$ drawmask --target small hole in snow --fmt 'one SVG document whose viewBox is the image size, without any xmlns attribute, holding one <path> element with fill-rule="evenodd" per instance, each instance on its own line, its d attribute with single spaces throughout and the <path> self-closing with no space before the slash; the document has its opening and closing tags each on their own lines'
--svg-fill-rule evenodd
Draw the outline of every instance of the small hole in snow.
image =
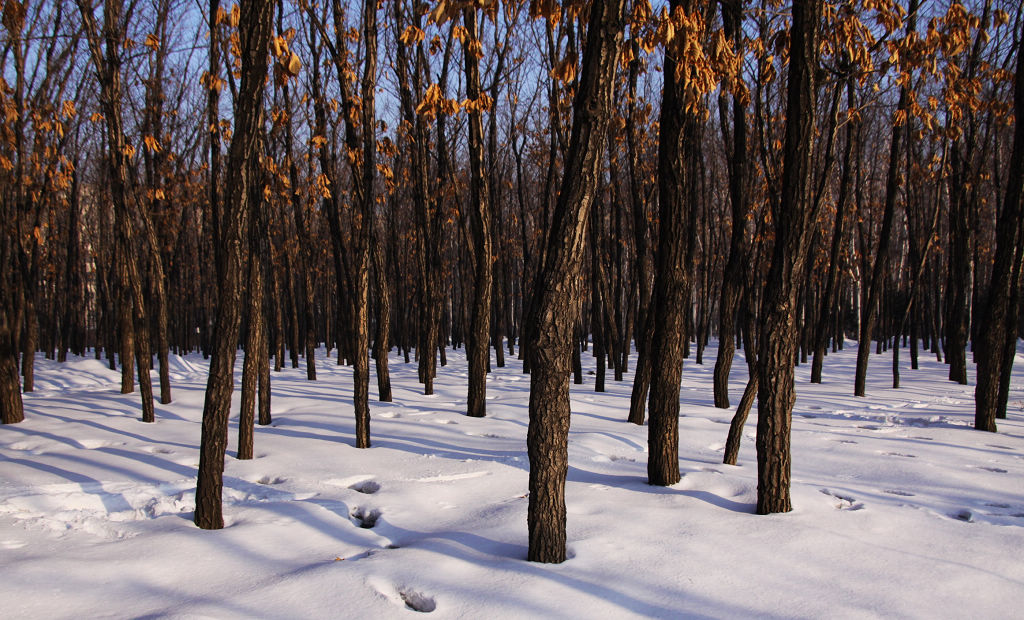
<svg viewBox="0 0 1024 620">
<path fill-rule="evenodd" d="M 411 589 L 404 588 L 399 590 L 399 594 L 406 606 L 414 611 L 427 613 L 435 611 L 436 604 L 433 598 Z"/>
</svg>

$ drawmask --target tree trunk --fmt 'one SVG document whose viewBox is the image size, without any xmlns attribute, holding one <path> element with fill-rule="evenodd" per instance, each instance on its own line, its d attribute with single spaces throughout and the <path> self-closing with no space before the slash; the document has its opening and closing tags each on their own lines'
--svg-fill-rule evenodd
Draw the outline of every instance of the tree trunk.
<svg viewBox="0 0 1024 620">
<path fill-rule="evenodd" d="M 17 352 L 13 345 L 12 330 L 10 329 L 9 314 L 6 308 L 0 308 L 0 423 L 11 424 L 22 422 L 24 418 L 24 412 L 17 366 Z M 0 276 L 0 279 L 6 280 L 6 276 Z M 5 292 L 10 289 L 5 288 Z"/>
<path fill-rule="evenodd" d="M 247 270 L 246 305 L 246 313 L 248 318 L 242 379 L 237 458 L 242 461 L 254 458 L 254 429 L 257 389 L 261 372 L 261 354 L 265 347 L 267 339 L 264 306 L 264 284 L 262 264 L 264 260 L 261 250 L 261 239 L 268 228 L 266 220 L 263 216 L 264 207 L 260 202 L 260 183 L 252 182 L 249 189 L 250 224 L 248 238 L 249 249 Z"/>
<path fill-rule="evenodd" d="M 687 231 L 695 204 L 687 204 L 695 180 L 687 174 L 691 169 L 690 162 L 683 160 L 680 143 L 685 131 L 688 144 L 693 136 L 696 121 L 691 114 L 684 112 L 685 99 L 684 84 L 677 81 L 676 49 L 672 47 L 665 53 L 657 170 L 660 214 L 659 243 L 656 252 L 654 290 L 651 307 L 654 327 L 650 347 L 651 380 L 649 402 L 648 457 L 648 480 L 651 485 L 668 486 L 680 481 L 678 445 L 679 394 L 685 347 L 688 338 L 686 317 L 691 308 L 690 242 Z M 671 0 L 670 12 L 684 10 L 684 0 Z"/>
<path fill-rule="evenodd" d="M 790 62 L 787 89 L 787 106 L 780 203 L 774 216 L 775 240 L 772 261 L 764 294 L 758 341 L 758 405 L 757 450 L 758 466 L 757 513 L 762 514 L 790 511 L 790 437 L 792 409 L 795 399 L 793 362 L 797 344 L 795 313 L 800 284 L 803 280 L 807 255 L 807 237 L 813 213 L 807 192 L 815 114 L 815 73 L 817 66 L 817 30 L 820 7 L 814 0 L 794 0 L 790 36 Z"/>
<path fill-rule="evenodd" d="M 823 360 L 827 344 L 829 328 L 835 315 L 841 314 L 835 309 L 839 304 L 838 294 L 841 276 L 842 250 L 846 241 L 846 226 L 848 219 L 848 208 L 853 175 L 853 156 L 859 139 L 860 123 L 856 116 L 847 120 L 842 169 L 836 206 L 836 218 L 834 224 L 825 289 L 823 298 L 818 308 L 818 315 L 812 343 L 814 348 L 810 382 L 821 384 L 822 378 Z M 854 77 L 847 77 L 847 110 L 856 109 Z"/>
<path fill-rule="evenodd" d="M 377 301 L 377 328 L 374 340 L 374 355 L 378 386 L 378 401 L 383 402 L 392 402 L 392 392 L 388 362 L 388 358 L 391 348 L 391 295 L 387 275 L 387 266 L 383 248 L 384 242 L 381 238 L 376 220 L 371 225 L 371 249 L 375 279 L 375 289 Z"/>
<path fill-rule="evenodd" d="M 214 345 L 204 405 L 199 467 L 197 480 L 195 522 L 202 529 L 223 529 L 222 500 L 223 472 L 226 447 L 231 394 L 233 390 L 233 374 L 241 317 L 241 297 L 243 262 L 242 245 L 246 237 L 250 211 L 250 187 L 257 175 L 260 122 L 267 69 L 267 60 L 273 13 L 272 0 L 243 0 L 239 28 L 242 67 L 239 92 L 234 111 L 235 128 L 229 152 L 228 169 L 232 171 L 226 182 L 227 199 L 220 245 L 223 249 L 224 264 L 219 279 Z"/>
<path fill-rule="evenodd" d="M 1024 236 L 1024 207 L 1022 203 L 1024 180 L 1024 126 L 1019 121 L 1024 118 L 1024 53 L 1018 48 L 1017 53 L 1014 110 L 1018 121 L 1015 126 L 1003 210 L 998 219 L 995 255 L 991 280 L 979 320 L 985 326 L 976 345 L 977 372 L 975 429 L 993 432 L 997 430 L 995 421 L 1001 412 L 1005 418 L 1006 401 L 1017 339 L 1016 326 L 1020 300 L 1018 285 L 1022 268 L 1022 240 Z"/>
<path fill-rule="evenodd" d="M 530 417 L 527 440 L 530 463 L 528 520 L 529 540 L 528 560 L 558 564 L 566 558 L 566 532 L 565 483 L 568 467 L 569 393 L 566 379 L 568 374 L 580 291 L 578 279 L 584 252 L 589 211 L 595 198 L 612 100 L 614 73 L 622 41 L 623 0 L 593 0 L 578 90 L 574 103 L 574 119 L 561 187 L 555 207 L 547 248 L 531 306 L 528 354 L 531 364 Z"/>
<path fill-rule="evenodd" d="M 909 131 L 910 121 L 908 112 L 909 98 L 907 84 L 901 86 L 899 99 L 892 126 L 888 166 L 885 189 L 884 206 L 882 225 L 877 246 L 877 253 L 867 285 L 868 291 L 862 313 L 855 377 L 854 396 L 865 396 L 866 375 L 875 324 L 881 311 L 880 307 L 891 260 L 891 243 L 895 218 L 896 201 L 899 185 L 900 143 L 904 133 Z M 911 0 L 906 29 L 908 37 L 916 30 L 917 0 Z M 898 122 L 895 118 L 902 118 L 902 122 Z"/>
<path fill-rule="evenodd" d="M 483 417 L 486 413 L 486 376 L 489 357 L 489 345 L 492 298 L 492 216 L 489 201 L 488 181 L 484 174 L 483 155 L 483 135 L 480 105 L 482 92 L 480 86 L 479 63 L 476 50 L 480 45 L 480 36 L 477 25 L 477 9 L 471 5 L 463 10 L 463 19 L 468 34 L 463 40 L 463 46 L 467 97 L 469 101 L 480 102 L 468 112 L 469 138 L 470 189 L 469 212 L 473 243 L 475 281 L 473 294 L 471 327 L 468 340 L 467 353 L 469 372 L 467 415 L 474 417 Z"/>
</svg>

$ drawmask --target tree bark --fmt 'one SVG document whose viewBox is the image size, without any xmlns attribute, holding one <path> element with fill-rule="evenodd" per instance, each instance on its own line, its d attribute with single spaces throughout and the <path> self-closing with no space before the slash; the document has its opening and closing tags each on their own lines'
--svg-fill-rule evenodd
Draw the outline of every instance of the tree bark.
<svg viewBox="0 0 1024 620">
<path fill-rule="evenodd" d="M 690 163 L 683 161 L 681 143 L 685 131 L 688 143 L 693 136 L 695 120 L 692 114 L 684 111 L 685 101 L 684 84 L 677 80 L 676 48 L 669 48 L 665 54 L 659 137 L 657 178 L 660 214 L 659 242 L 656 252 L 654 290 L 651 307 L 654 325 L 650 345 L 651 378 L 649 402 L 648 455 L 648 480 L 651 485 L 668 486 L 680 481 L 678 442 L 679 397 L 685 345 L 688 338 L 686 317 L 691 307 L 690 293 L 692 288 L 690 255 L 691 245 L 687 229 L 692 217 L 693 203 L 688 204 L 694 179 L 689 177 Z M 684 10 L 684 0 L 670 0 L 670 12 Z"/>
<path fill-rule="evenodd" d="M 757 513 L 762 514 L 790 511 L 790 438 L 792 409 L 795 399 L 793 364 L 797 345 L 795 314 L 799 288 L 804 276 L 807 254 L 807 234 L 813 221 L 811 205 L 807 195 L 815 112 L 815 73 L 817 66 L 817 34 L 820 6 L 815 0 L 794 0 L 792 26 L 790 32 L 790 55 L 781 193 L 777 212 L 773 214 L 775 241 L 771 266 L 765 290 L 759 331 L 757 456 L 758 466 Z"/>
<path fill-rule="evenodd" d="M 987 294 L 980 310 L 980 321 L 985 327 L 976 343 L 977 374 L 975 424 L 975 429 L 995 432 L 997 419 L 1001 410 L 1005 418 L 1006 400 L 1017 337 L 1017 316 L 1020 311 L 1018 285 L 1024 259 L 1022 247 L 1024 236 L 1024 207 L 1022 203 L 1024 180 L 1024 126 L 1020 121 L 1024 116 L 1024 54 L 1018 47 L 1014 96 L 1014 112 L 1018 120 L 1015 126 L 1003 210 L 998 219 L 995 255 L 991 280 Z"/>
<path fill-rule="evenodd" d="M 267 72 L 267 60 L 273 13 L 273 0 L 242 0 L 239 32 L 242 65 L 239 92 L 234 111 L 235 126 L 228 159 L 227 198 L 220 245 L 223 249 L 224 268 L 219 278 L 219 291 L 215 327 L 215 343 L 211 361 L 204 406 L 194 522 L 202 529 L 223 529 L 222 498 L 223 474 L 234 367 L 241 317 L 241 290 L 243 266 L 242 245 L 245 241 L 250 212 L 250 186 L 255 180 L 258 167 L 260 123 Z"/>
<path fill-rule="evenodd" d="M 468 113 L 470 197 L 469 216 L 473 242 L 474 280 L 471 327 L 468 340 L 467 352 L 469 375 L 467 414 L 471 417 L 484 417 L 486 413 L 486 376 L 489 357 L 489 340 L 491 331 L 492 281 L 492 217 L 487 178 L 484 176 L 482 114 L 480 108 L 483 103 L 480 82 L 478 50 L 481 43 L 477 23 L 477 10 L 474 5 L 463 9 L 463 21 L 468 34 L 463 40 L 463 47 L 467 100 L 477 102 Z"/>
<path fill-rule="evenodd" d="M 531 384 L 527 446 L 530 462 L 528 519 L 529 541 L 528 560 L 558 564 L 566 559 L 566 532 L 565 483 L 568 467 L 569 393 L 567 383 L 579 293 L 579 274 L 584 252 L 589 211 L 594 201 L 612 101 L 615 69 L 622 41 L 623 0 L 592 0 L 580 81 L 573 108 L 574 118 L 563 178 L 555 207 L 542 268 L 533 293 L 528 353 L 531 364 Z"/>
<path fill-rule="evenodd" d="M 746 189 L 747 177 L 746 109 L 742 98 L 734 94 L 732 98 L 733 127 L 731 148 L 727 145 L 729 184 L 729 193 L 732 217 L 729 254 L 724 272 L 719 308 L 719 345 L 714 370 L 713 396 L 715 407 L 729 408 L 728 383 L 733 358 L 735 353 L 736 317 L 743 284 L 743 274 L 746 251 L 746 222 L 749 209 Z M 741 29 L 744 0 L 731 0 L 722 4 L 721 10 L 726 37 L 732 40 L 737 53 L 742 53 L 743 33 Z M 727 127 L 723 103 L 722 108 L 722 132 Z"/>
</svg>

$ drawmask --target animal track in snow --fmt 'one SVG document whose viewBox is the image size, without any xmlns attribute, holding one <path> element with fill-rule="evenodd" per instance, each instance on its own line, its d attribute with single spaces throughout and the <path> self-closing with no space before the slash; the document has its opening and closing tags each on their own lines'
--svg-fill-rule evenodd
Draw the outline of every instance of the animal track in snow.
<svg viewBox="0 0 1024 620">
<path fill-rule="evenodd" d="M 82 439 L 78 440 L 74 440 L 80 448 L 91 450 L 105 447 L 121 445 L 126 445 L 122 442 L 114 442 L 96 439 Z"/>
<path fill-rule="evenodd" d="M 974 521 L 974 515 L 969 509 L 963 509 L 957 512 L 949 514 L 949 517 L 958 520 L 969 523 Z"/>
<path fill-rule="evenodd" d="M 888 494 L 904 497 L 912 497 L 916 494 L 910 492 L 896 489 L 887 489 L 883 491 Z"/>
<path fill-rule="evenodd" d="M 432 612 L 436 610 L 436 603 L 434 598 L 407 587 L 397 588 L 399 595 L 406 607 L 414 611 L 426 613 Z"/>
<path fill-rule="evenodd" d="M 381 487 L 379 483 L 373 480 L 367 480 L 358 482 L 349 486 L 349 488 L 363 494 L 373 494 L 379 491 Z"/>
<path fill-rule="evenodd" d="M 831 497 L 837 500 L 833 505 L 838 510 L 843 510 L 854 511 L 863 509 L 864 507 L 863 503 L 855 501 L 855 498 L 834 492 L 826 488 L 818 490 L 823 494 Z"/>
<path fill-rule="evenodd" d="M 37 453 L 35 454 L 41 453 L 44 444 L 30 441 L 20 441 L 8 445 L 7 448 L 18 451 L 23 451 Z"/>
<path fill-rule="evenodd" d="M 140 449 L 143 451 L 152 454 L 163 454 L 165 455 L 174 453 L 174 451 L 170 449 L 153 446 L 145 446 Z"/>
<path fill-rule="evenodd" d="M 376 526 L 381 514 L 381 510 L 361 507 L 355 507 L 350 511 L 350 516 L 360 528 L 366 529 L 370 529 Z"/>
<path fill-rule="evenodd" d="M 474 437 L 478 437 L 490 439 L 510 439 L 506 437 L 492 433 L 484 433 L 466 432 L 465 435 Z"/>
<path fill-rule="evenodd" d="M 257 484 L 268 485 L 274 485 L 281 484 L 287 482 L 287 478 L 279 477 L 264 476 L 257 480 Z"/>
</svg>

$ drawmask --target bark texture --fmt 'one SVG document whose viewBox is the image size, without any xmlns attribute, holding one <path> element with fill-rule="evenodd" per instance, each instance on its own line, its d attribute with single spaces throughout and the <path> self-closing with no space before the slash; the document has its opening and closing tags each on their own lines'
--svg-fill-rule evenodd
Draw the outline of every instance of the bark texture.
<svg viewBox="0 0 1024 620">
<path fill-rule="evenodd" d="M 533 294 L 528 354 L 531 367 L 531 384 L 527 446 L 530 463 L 528 520 L 529 540 L 528 560 L 558 564 L 566 559 L 566 528 L 565 483 L 568 466 L 568 436 L 570 412 L 568 381 L 580 290 L 579 276 L 585 249 L 589 211 L 595 198 L 612 100 L 615 67 L 621 48 L 623 0 L 593 0 L 579 83 L 574 105 L 574 119 L 561 187 L 555 207 L 544 260 Z"/>
<path fill-rule="evenodd" d="M 257 173 L 260 122 L 267 71 L 267 60 L 273 13 L 273 3 L 268 0 L 242 0 L 239 27 L 240 44 L 243 52 L 239 94 L 235 108 L 235 126 L 228 159 L 229 174 L 226 179 L 227 201 L 225 206 L 221 241 L 224 263 L 221 273 L 215 325 L 215 338 L 204 405 L 199 469 L 197 480 L 195 522 L 202 529 L 223 529 L 222 498 L 224 458 L 226 449 L 231 396 L 233 389 L 233 370 L 240 327 L 242 303 L 243 250 L 249 219 L 250 186 Z"/>
<path fill-rule="evenodd" d="M 781 193 L 778 209 L 773 215 L 775 242 L 770 270 L 764 293 L 758 342 L 758 421 L 756 442 L 758 467 L 757 512 L 763 514 L 790 511 L 790 438 L 792 409 L 795 401 L 794 362 L 798 341 L 795 319 L 800 284 L 803 280 L 808 249 L 807 237 L 812 211 L 807 192 L 814 124 L 817 29 L 820 7 L 816 0 L 794 0 L 793 19 L 790 35 L 790 55 Z"/>
</svg>

